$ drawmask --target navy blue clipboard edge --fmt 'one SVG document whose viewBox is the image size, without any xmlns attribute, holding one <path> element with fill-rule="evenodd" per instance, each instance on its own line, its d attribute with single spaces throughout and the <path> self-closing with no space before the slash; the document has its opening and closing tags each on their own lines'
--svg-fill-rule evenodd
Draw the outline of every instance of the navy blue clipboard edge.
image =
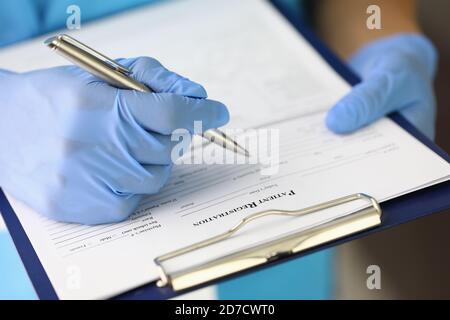
<svg viewBox="0 0 450 320">
<path fill-rule="evenodd" d="M 443 183 L 391 200 L 382 204 L 383 214 L 382 225 L 374 229 L 368 230 L 349 237 L 328 243 L 324 245 L 298 254 L 290 257 L 285 257 L 262 266 L 227 277 L 221 280 L 237 277 L 264 268 L 325 249 L 389 228 L 450 208 L 450 180 Z M 27 272 L 40 299 L 52 300 L 59 299 L 34 249 L 23 228 L 1 189 L 0 190 L 0 211 Z M 350 84 L 355 85 L 360 81 L 357 76 L 324 45 L 307 26 L 303 25 L 293 14 L 277 4 L 273 0 L 269 0 L 273 5 L 309 42 L 334 69 L 338 73 Z M 154 282 L 115 297 L 115 299 L 166 299 L 181 294 L 173 292 L 170 288 L 158 288 Z M 449 155 L 433 143 L 399 114 L 393 114 L 389 117 L 416 138 L 444 159 L 450 163 Z"/>
</svg>

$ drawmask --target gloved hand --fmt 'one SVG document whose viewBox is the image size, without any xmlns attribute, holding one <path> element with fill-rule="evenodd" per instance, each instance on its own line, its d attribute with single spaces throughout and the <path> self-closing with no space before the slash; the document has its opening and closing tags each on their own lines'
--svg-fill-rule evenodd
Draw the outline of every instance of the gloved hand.
<svg viewBox="0 0 450 320">
<path fill-rule="evenodd" d="M 430 41 L 418 34 L 401 34 L 373 42 L 359 50 L 349 61 L 350 65 L 362 78 L 362 82 L 353 88 L 351 92 L 337 103 L 328 113 L 326 120 L 327 127 L 337 133 L 348 133 L 367 125 L 392 112 L 398 111 L 408 120 L 430 138 L 434 139 L 436 106 L 432 84 L 436 69 L 437 59 L 437 53 Z"/>
<path fill-rule="evenodd" d="M 174 129 L 183 128 L 193 132 L 194 121 L 202 121 L 203 130 L 220 127 L 228 121 L 228 111 L 223 104 L 207 99 L 203 87 L 165 69 L 155 60 L 148 57 L 120 61 L 132 70 L 134 78 L 151 88 L 157 93 L 144 93 L 114 88 L 75 66 L 66 66 L 18 74 L 0 71 L 0 185 L 7 191 L 44 215 L 60 221 L 93 224 L 121 221 L 132 213 L 144 195 L 157 193 L 167 180 L 171 170 L 171 151 L 173 144 L 170 135 Z"/>
</svg>

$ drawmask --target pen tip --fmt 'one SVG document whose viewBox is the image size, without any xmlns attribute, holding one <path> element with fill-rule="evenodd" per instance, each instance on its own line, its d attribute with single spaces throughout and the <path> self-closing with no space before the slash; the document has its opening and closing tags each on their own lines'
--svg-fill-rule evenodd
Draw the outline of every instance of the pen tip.
<svg viewBox="0 0 450 320">
<path fill-rule="evenodd" d="M 236 143 L 237 151 L 237 152 L 246 157 L 250 157 L 250 155 L 249 151 L 244 148 L 241 146 L 237 144 Z"/>
<path fill-rule="evenodd" d="M 55 43 L 54 43 L 57 38 L 56 36 L 53 36 L 48 38 L 42 43 L 47 46 L 53 48 L 55 45 Z"/>
</svg>

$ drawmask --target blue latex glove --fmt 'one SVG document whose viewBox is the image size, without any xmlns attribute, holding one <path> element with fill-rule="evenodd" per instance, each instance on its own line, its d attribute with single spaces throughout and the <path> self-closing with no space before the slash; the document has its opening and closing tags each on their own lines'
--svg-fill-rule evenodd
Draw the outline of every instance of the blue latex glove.
<svg viewBox="0 0 450 320">
<path fill-rule="evenodd" d="M 18 74 L 0 71 L 0 185 L 13 195 L 41 213 L 55 220 L 88 224 L 108 223 L 123 220 L 133 212 L 144 195 L 157 193 L 167 180 L 171 170 L 171 151 L 173 144 L 170 135 L 174 129 L 183 128 L 193 132 L 193 122 L 201 119 L 204 130 L 223 126 L 228 120 L 228 111 L 223 104 L 207 99 L 203 87 L 165 69 L 155 59 L 140 58 L 120 61 L 132 70 L 134 78 L 144 83 L 158 93 L 142 93 L 114 88 L 75 66 L 66 66 Z"/>
<path fill-rule="evenodd" d="M 436 69 L 437 59 L 436 50 L 429 40 L 418 34 L 402 34 L 373 42 L 360 50 L 350 60 L 350 66 L 362 77 L 362 82 L 354 87 L 352 91 L 335 105 L 329 112 L 326 119 L 327 126 L 336 133 L 348 133 L 369 124 L 394 111 L 398 111 L 408 120 L 430 138 L 434 139 L 435 127 L 436 106 L 432 84 Z"/>
</svg>

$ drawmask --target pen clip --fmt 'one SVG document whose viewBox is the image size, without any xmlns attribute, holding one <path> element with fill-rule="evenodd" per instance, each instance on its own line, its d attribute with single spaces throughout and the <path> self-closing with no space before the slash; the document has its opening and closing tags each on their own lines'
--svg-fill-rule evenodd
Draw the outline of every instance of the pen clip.
<svg viewBox="0 0 450 320">
<path fill-rule="evenodd" d="M 66 34 L 62 34 L 58 36 L 59 39 L 68 43 L 72 45 L 81 50 L 82 50 L 96 58 L 112 69 L 121 73 L 125 75 L 129 75 L 132 74 L 132 71 L 122 65 L 91 48 Z"/>
</svg>

